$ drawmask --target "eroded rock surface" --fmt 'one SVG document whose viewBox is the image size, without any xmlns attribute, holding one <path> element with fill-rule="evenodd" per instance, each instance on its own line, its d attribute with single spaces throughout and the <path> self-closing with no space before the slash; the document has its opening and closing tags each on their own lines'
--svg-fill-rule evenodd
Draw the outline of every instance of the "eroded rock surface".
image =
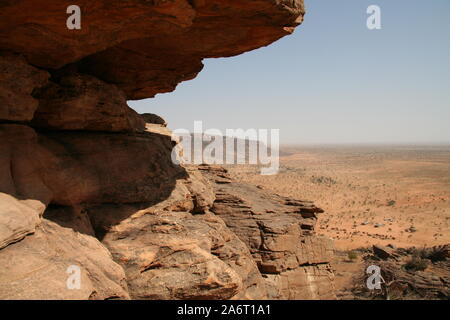
<svg viewBox="0 0 450 320">
<path fill-rule="evenodd" d="M 222 220 L 212 214 L 196 215 L 186 212 L 164 211 L 160 212 L 144 209 L 134 213 L 127 219 L 122 221 L 106 232 L 102 240 L 126 271 L 131 297 L 138 299 L 229 299 L 237 296 L 241 298 L 258 299 L 265 298 L 263 280 L 246 246 L 227 228 Z M 115 209 L 95 208 L 90 211 L 97 220 L 98 215 L 115 213 L 123 208 Z"/>
<path fill-rule="evenodd" d="M 269 299 L 334 299 L 333 274 L 330 264 L 333 253 L 333 247 L 330 239 L 314 235 L 313 229 L 317 218 L 317 214 L 324 212 L 308 201 L 300 201 L 271 194 L 255 186 L 234 182 L 229 177 L 225 168 L 203 165 L 198 168 L 213 182 L 216 192 L 216 199 L 212 211 L 224 220 L 229 228 L 248 246 L 261 272 L 265 276 Z"/>
<path fill-rule="evenodd" d="M 41 225 L 37 228 L 35 233 L 28 236 L 21 241 L 10 245 L 0 250 L 0 299 L 108 299 L 129 299 L 123 268 L 113 261 L 109 252 L 98 240 L 93 237 L 78 233 L 68 228 L 64 228 L 53 222 L 44 219 Z M 79 267 L 81 276 L 79 289 L 68 286 L 71 265 Z"/>
<path fill-rule="evenodd" d="M 21 240 L 26 236 L 35 232 L 36 227 L 40 224 L 42 215 L 45 208 L 45 206 L 37 201 L 32 200 L 24 201 L 20 201 L 8 194 L 0 193 L 0 250 L 10 244 Z"/>
<path fill-rule="evenodd" d="M 38 106 L 38 101 L 30 95 L 36 89 L 46 85 L 49 75 L 46 71 L 38 69 L 28 64 L 26 60 L 21 56 L 17 54 L 5 53 L 0 53 L 0 120 L 15 121 L 30 121 L 33 117 L 34 113 Z"/>
</svg>

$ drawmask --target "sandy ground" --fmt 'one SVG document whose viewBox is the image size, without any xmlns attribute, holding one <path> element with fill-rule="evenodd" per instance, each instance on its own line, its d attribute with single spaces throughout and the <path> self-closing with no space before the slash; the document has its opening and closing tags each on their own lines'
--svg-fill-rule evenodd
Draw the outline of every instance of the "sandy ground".
<svg viewBox="0 0 450 320">
<path fill-rule="evenodd" d="M 280 173 L 270 176 L 261 176 L 256 166 L 229 166 L 230 173 L 235 179 L 259 185 L 281 195 L 312 201 L 327 212 L 320 216 L 316 231 L 334 239 L 336 248 L 340 250 L 348 250 L 378 244 L 392 244 L 399 247 L 428 246 L 450 243 L 450 147 L 438 146 L 415 147 L 411 146 L 391 146 L 331 147 L 289 147 L 281 150 L 291 154 L 281 157 Z"/>
</svg>

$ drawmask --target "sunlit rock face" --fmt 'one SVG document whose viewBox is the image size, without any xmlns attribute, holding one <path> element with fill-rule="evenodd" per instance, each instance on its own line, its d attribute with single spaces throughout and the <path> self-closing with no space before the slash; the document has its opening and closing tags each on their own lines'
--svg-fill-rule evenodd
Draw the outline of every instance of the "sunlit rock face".
<svg viewBox="0 0 450 320">
<path fill-rule="evenodd" d="M 251 217 L 224 201 L 243 188 L 242 184 L 228 184 L 227 196 L 217 189 L 213 171 L 181 166 L 172 162 L 173 140 L 164 120 L 152 114 L 140 115 L 127 106 L 127 100 L 152 97 L 158 93 L 171 91 L 182 81 L 194 78 L 202 68 L 202 59 L 210 57 L 228 57 L 267 45 L 292 32 L 303 20 L 304 8 L 301 0 L 207 0 L 127 1 L 85 0 L 76 1 L 81 10 L 81 29 L 69 30 L 66 25 L 68 1 L 5 0 L 0 5 L 0 299 L 287 299 L 332 297 L 332 274 L 329 269 L 329 242 L 313 235 L 313 219 L 287 211 L 276 196 L 266 204 L 254 189 L 253 206 L 272 205 L 274 211 L 259 217 Z M 71 290 L 68 281 L 73 270 L 79 270 L 81 290 Z M 312 216 L 318 208 L 305 203 L 291 208 L 305 210 Z"/>
<path fill-rule="evenodd" d="M 198 168 L 212 182 L 216 195 L 216 199 L 211 210 L 218 216 L 223 219 L 228 227 L 247 245 L 265 281 L 268 298 L 273 299 L 334 299 L 335 295 L 333 286 L 334 276 L 330 263 L 333 256 L 333 246 L 331 240 L 325 237 L 315 235 L 314 230 L 318 214 L 322 214 L 323 210 L 317 207 L 311 201 L 304 201 L 278 196 L 254 186 L 234 181 L 229 177 L 226 169 L 215 166 L 202 165 Z"/>
</svg>

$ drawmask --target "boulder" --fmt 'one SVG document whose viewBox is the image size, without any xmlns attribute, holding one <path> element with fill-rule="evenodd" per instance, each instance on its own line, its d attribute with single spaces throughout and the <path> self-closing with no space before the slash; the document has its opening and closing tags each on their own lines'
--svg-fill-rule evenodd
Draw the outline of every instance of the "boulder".
<svg viewBox="0 0 450 320">
<path fill-rule="evenodd" d="M 19 299 L 58 299 L 129 299 L 123 269 L 113 261 L 109 252 L 97 239 L 74 231 L 68 228 L 64 228 L 53 222 L 44 219 L 40 225 L 33 234 L 18 242 L 10 245 L 0 250 L 0 299 L 14 300 Z M 69 286 L 72 265 L 80 271 L 80 287 L 73 287 Z"/>
<path fill-rule="evenodd" d="M 20 201 L 9 195 L 0 192 L 0 250 L 5 247 L 13 243 L 21 240 L 26 236 L 35 232 L 36 228 L 40 223 L 42 214 L 45 208 L 44 204 L 32 200 L 24 201 Z M 33 204 L 29 202 L 36 202 Z"/>
</svg>

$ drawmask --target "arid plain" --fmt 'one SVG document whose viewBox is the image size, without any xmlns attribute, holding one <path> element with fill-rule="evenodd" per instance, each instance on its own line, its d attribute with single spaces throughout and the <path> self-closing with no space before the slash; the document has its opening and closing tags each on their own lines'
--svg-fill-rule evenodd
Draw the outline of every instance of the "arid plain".
<svg viewBox="0 0 450 320">
<path fill-rule="evenodd" d="M 281 195 L 314 201 L 316 205 L 326 210 L 319 218 L 317 232 L 333 238 L 337 250 L 349 250 L 379 244 L 386 245 L 390 244 L 400 247 L 427 247 L 449 243 L 450 239 L 449 227 L 450 219 L 450 146 L 382 146 L 312 146 L 284 147 L 281 151 L 279 174 L 270 176 L 261 176 L 256 166 L 232 166 L 228 168 L 235 179 L 257 185 Z"/>
</svg>

